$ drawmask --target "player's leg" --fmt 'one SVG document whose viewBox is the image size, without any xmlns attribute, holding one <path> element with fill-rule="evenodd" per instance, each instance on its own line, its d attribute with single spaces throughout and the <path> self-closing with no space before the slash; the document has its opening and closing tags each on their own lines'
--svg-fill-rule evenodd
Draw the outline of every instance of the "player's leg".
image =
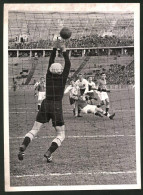
<svg viewBox="0 0 143 195">
<path fill-rule="evenodd" d="M 95 116 L 97 112 L 98 113 L 99 113 L 104 115 L 110 119 L 113 119 L 115 115 L 115 113 L 114 113 L 111 115 L 102 109 L 97 107 L 95 109 Z"/>
<path fill-rule="evenodd" d="M 109 113 L 110 103 L 109 102 L 109 98 L 108 98 L 104 101 L 106 101 L 106 113 Z"/>
<path fill-rule="evenodd" d="M 23 160 L 24 152 L 25 151 L 27 147 L 37 134 L 39 131 L 43 123 L 49 122 L 50 118 L 50 117 L 47 113 L 49 109 L 48 106 L 46 99 L 44 100 L 43 101 L 41 105 L 41 108 L 36 117 L 36 121 L 35 121 L 33 126 L 31 130 L 26 134 L 21 146 L 20 146 L 19 150 L 18 157 L 19 160 Z"/>
<path fill-rule="evenodd" d="M 57 134 L 56 137 L 52 142 L 46 153 L 44 155 L 45 158 L 47 158 L 47 161 L 48 163 L 52 161 L 52 153 L 53 153 L 58 149 L 56 148 L 60 147 L 65 138 L 65 125 L 61 126 L 57 126 L 55 127 L 56 133 Z"/>
<path fill-rule="evenodd" d="M 80 115 L 79 116 L 80 112 L 78 105 L 78 101 L 75 101 L 75 117 L 81 116 Z"/>
<path fill-rule="evenodd" d="M 69 95 L 69 99 L 70 105 L 73 105 L 73 115 L 75 115 L 75 100 L 71 97 Z"/>
<path fill-rule="evenodd" d="M 39 92 L 38 97 L 38 112 L 40 109 L 42 101 L 45 99 L 45 92 Z"/>
<path fill-rule="evenodd" d="M 46 153 L 45 152 L 44 156 L 47 160 L 47 162 L 51 162 L 52 160 L 52 156 L 51 156 L 54 151 L 59 147 L 65 138 L 65 129 L 63 117 L 62 102 L 63 101 L 55 101 L 57 102 L 52 102 L 54 103 L 49 105 L 50 107 L 50 113 L 51 111 L 50 115 L 52 120 L 53 127 L 55 128 L 57 134 L 55 139 L 52 141 L 51 145 L 48 149 Z"/>
<path fill-rule="evenodd" d="M 21 160 L 23 160 L 24 152 L 30 143 L 35 137 L 35 135 L 36 137 L 42 125 L 42 123 L 35 121 L 33 126 L 31 130 L 26 134 L 22 143 L 22 144 L 19 149 L 18 159 Z"/>
<path fill-rule="evenodd" d="M 105 100 L 103 100 L 96 106 L 100 108 L 101 107 L 105 105 L 106 104 Z"/>
</svg>

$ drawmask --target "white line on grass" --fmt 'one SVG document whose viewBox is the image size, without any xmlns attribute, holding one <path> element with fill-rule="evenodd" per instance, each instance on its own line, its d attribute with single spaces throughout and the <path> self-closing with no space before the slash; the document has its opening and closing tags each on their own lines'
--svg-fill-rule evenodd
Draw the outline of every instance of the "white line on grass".
<svg viewBox="0 0 143 195">
<path fill-rule="evenodd" d="M 70 173 L 72 172 L 68 173 L 56 173 L 42 174 L 26 175 L 12 175 L 11 177 L 17 178 L 28 177 L 40 177 L 55 176 L 67 176 L 72 175 L 70 176 L 75 175 L 103 175 L 101 174 L 107 175 L 111 175 L 126 174 L 136 174 L 136 171 L 127 171 L 119 172 L 121 171 L 115 172 L 103 172 L 105 171 L 101 172 L 96 172 L 92 171 L 90 172 L 84 172 Z"/>
<path fill-rule="evenodd" d="M 34 113 L 34 114 L 38 111 L 32 111 L 34 112 L 30 111 L 31 112 L 27 111 L 22 112 L 16 111 L 11 111 L 8 113 L 15 114 L 21 114 L 30 113 Z M 115 110 L 115 112 L 135 112 L 135 110 L 131 109 L 132 110 L 126 109 L 122 109 L 124 110 Z M 68 109 L 70 110 L 62 111 L 65 113 L 71 113 L 72 109 Z M 16 108 L 15 107 L 15 109 L 16 109 Z M 23 108 L 23 110 L 24 110 L 24 109 Z"/>
<path fill-rule="evenodd" d="M 96 135 L 92 136 L 94 135 L 90 136 L 87 135 L 83 136 L 68 136 L 65 138 L 107 138 L 122 137 L 135 137 L 135 135 L 120 135 L 116 134 L 118 135 Z M 36 137 L 34 138 L 45 139 L 49 138 L 53 138 L 56 136 L 43 136 L 41 137 Z M 22 139 L 25 137 L 20 136 L 22 137 L 10 137 L 10 139 Z"/>
</svg>

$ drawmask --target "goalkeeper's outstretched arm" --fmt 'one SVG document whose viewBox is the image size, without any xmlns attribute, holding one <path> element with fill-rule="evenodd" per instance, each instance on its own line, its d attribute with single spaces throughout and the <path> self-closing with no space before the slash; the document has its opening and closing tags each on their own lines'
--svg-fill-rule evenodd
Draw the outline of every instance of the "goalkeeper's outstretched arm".
<svg viewBox="0 0 143 195">
<path fill-rule="evenodd" d="M 53 48 L 53 49 L 50 56 L 48 69 L 49 71 L 49 69 L 52 63 L 53 64 L 54 63 L 56 55 L 57 48 Z"/>
</svg>

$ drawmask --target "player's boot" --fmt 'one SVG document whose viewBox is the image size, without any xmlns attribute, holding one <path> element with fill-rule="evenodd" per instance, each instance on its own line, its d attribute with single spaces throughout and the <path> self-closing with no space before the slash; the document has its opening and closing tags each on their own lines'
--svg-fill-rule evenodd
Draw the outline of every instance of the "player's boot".
<svg viewBox="0 0 143 195">
<path fill-rule="evenodd" d="M 115 114 L 114 112 L 113 114 L 108 117 L 112 120 L 114 118 Z"/>
<path fill-rule="evenodd" d="M 95 113 L 96 116 L 103 117 L 100 113 Z"/>
<path fill-rule="evenodd" d="M 79 113 L 77 116 L 78 117 L 82 117 Z"/>
<path fill-rule="evenodd" d="M 47 151 L 44 155 L 44 156 L 47 160 L 47 163 L 51 163 L 52 161 L 52 156 L 50 151 Z"/>
<path fill-rule="evenodd" d="M 24 157 L 25 153 L 24 152 L 26 148 L 24 145 L 21 145 L 19 149 L 18 158 L 21 162 L 22 161 Z"/>
</svg>

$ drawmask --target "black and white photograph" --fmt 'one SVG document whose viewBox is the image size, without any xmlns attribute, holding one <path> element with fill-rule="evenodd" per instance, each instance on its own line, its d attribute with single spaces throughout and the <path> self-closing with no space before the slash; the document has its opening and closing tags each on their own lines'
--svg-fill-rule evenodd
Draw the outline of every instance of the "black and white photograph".
<svg viewBox="0 0 143 195">
<path fill-rule="evenodd" d="M 62 3 L 34 4 L 30 4 L 4 4 L 4 11 L 4 131 L 4 153 L 5 191 L 49 191 L 72 190 L 97 190 L 120 189 L 141 189 L 140 142 L 140 22 L 140 3 Z"/>
</svg>

